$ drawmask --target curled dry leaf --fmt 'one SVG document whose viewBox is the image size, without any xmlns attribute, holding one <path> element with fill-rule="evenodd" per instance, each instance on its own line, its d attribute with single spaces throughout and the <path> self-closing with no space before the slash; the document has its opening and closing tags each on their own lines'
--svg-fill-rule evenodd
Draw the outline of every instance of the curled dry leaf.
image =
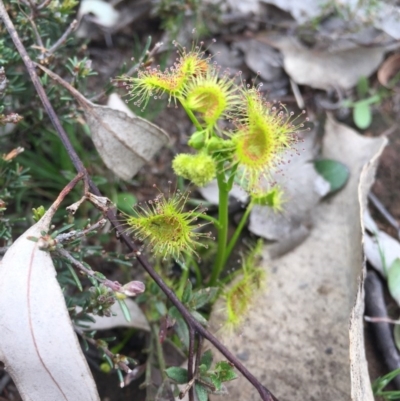
<svg viewBox="0 0 400 401">
<path fill-rule="evenodd" d="M 345 89 L 353 88 L 362 76 L 369 77 L 378 67 L 382 61 L 386 50 L 382 47 L 355 47 L 350 49 L 334 51 L 330 51 L 310 49 L 301 44 L 296 38 L 273 33 L 258 36 L 258 39 L 279 49 L 283 54 L 283 60 L 284 68 L 288 75 L 298 84 L 312 86 L 310 87 L 326 90 L 336 86 Z"/>
<path fill-rule="evenodd" d="M 148 163 L 161 148 L 168 143 L 169 138 L 166 132 L 157 126 L 142 118 L 137 116 L 130 117 L 123 111 L 113 109 L 107 106 L 101 106 L 92 103 L 59 76 L 43 66 L 37 65 L 53 79 L 66 88 L 72 94 L 82 107 L 92 135 L 92 139 L 96 148 L 107 167 L 111 170 L 119 177 L 125 180 L 131 179 L 145 163 Z"/>
<path fill-rule="evenodd" d="M 290 13 L 297 22 L 301 24 L 312 19 L 317 17 L 322 14 L 322 9 L 325 3 L 320 0 L 305 0 L 301 1 L 295 0 L 259 0 L 264 3 L 272 4 L 277 7 Z"/>
<path fill-rule="evenodd" d="M 381 66 L 378 71 L 377 77 L 380 83 L 384 86 L 390 88 L 394 88 L 400 90 L 400 52 L 389 57 Z M 397 77 L 397 83 L 396 81 L 395 77 Z"/>
<path fill-rule="evenodd" d="M 97 150 L 107 167 L 122 179 L 127 180 L 131 179 L 139 170 L 144 164 L 150 162 L 154 155 L 159 151 L 161 147 L 167 144 L 169 139 L 167 134 L 159 127 L 140 117 L 129 117 L 126 113 L 112 109 L 106 106 L 100 106 L 87 102 L 84 106 L 85 115 L 92 134 L 92 138 Z"/>
<path fill-rule="evenodd" d="M 384 276 L 386 276 L 388 271 L 395 260 L 400 257 L 400 242 L 379 229 L 371 235 L 367 233 L 365 234 L 364 243 L 364 251 L 368 260 L 374 268 Z"/>
<path fill-rule="evenodd" d="M 51 208 L 39 221 L 16 240 L 6 253 L 0 264 L 0 324 L 1 330 L 0 357 L 17 386 L 23 400 L 30 401 L 80 401 L 99 400 L 95 384 L 71 323 L 62 292 L 56 278 L 56 272 L 49 253 L 38 248 L 40 244 L 27 238 L 41 236 L 41 232 L 48 231 L 54 209 Z"/>
<path fill-rule="evenodd" d="M 90 30 L 86 20 L 82 21 L 85 16 L 91 23 L 92 23 L 102 28 L 111 29 L 116 25 L 120 17 L 119 13 L 111 4 L 106 2 L 102 0 L 83 0 L 80 4 L 77 16 L 80 22 L 80 24 L 75 34 L 79 37 L 83 37 L 88 36 Z"/>
</svg>

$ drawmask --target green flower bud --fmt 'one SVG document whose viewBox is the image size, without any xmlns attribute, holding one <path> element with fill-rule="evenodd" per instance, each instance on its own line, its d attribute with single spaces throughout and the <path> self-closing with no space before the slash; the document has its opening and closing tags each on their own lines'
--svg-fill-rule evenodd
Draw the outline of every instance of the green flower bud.
<svg viewBox="0 0 400 401">
<path fill-rule="evenodd" d="M 199 153 L 195 155 L 187 154 L 181 154 L 177 155 L 173 161 L 172 166 L 176 174 L 192 181 L 195 185 L 199 186 L 203 186 L 210 182 L 216 175 L 216 168 L 215 163 L 212 157 L 205 153 Z"/>
<path fill-rule="evenodd" d="M 230 150 L 234 151 L 234 144 L 232 140 L 225 140 L 219 137 L 213 136 L 207 143 L 207 150 L 210 152 L 225 151 Z"/>
<path fill-rule="evenodd" d="M 253 202 L 258 205 L 267 206 L 271 208 L 275 211 L 281 211 L 283 202 L 283 192 L 281 188 L 276 186 L 264 193 L 253 193 L 252 198 Z"/>
<path fill-rule="evenodd" d="M 197 150 L 199 150 L 204 146 L 205 140 L 205 131 L 197 131 L 191 136 L 187 144 Z"/>
</svg>

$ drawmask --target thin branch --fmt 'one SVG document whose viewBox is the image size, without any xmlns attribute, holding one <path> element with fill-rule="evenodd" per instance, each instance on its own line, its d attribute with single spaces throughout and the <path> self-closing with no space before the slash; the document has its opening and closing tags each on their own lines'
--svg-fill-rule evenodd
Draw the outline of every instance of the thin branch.
<svg viewBox="0 0 400 401">
<path fill-rule="evenodd" d="M 122 285 L 116 281 L 112 281 L 108 279 L 104 279 L 97 276 L 95 271 L 87 268 L 84 264 L 73 257 L 66 249 L 62 248 L 58 248 L 55 252 L 60 256 L 66 259 L 73 265 L 83 272 L 88 276 L 95 279 L 107 287 L 114 291 L 118 291 L 121 290 Z"/>
<path fill-rule="evenodd" d="M 188 369 L 188 379 L 190 383 L 195 377 L 193 373 L 194 358 L 195 338 L 195 332 L 193 328 L 189 325 L 189 346 L 188 365 L 187 363 Z M 189 401 L 194 401 L 194 388 L 192 385 L 189 389 Z"/>
<path fill-rule="evenodd" d="M 84 331 L 80 329 L 75 326 L 74 328 L 76 333 L 80 335 L 84 340 L 93 345 L 97 348 L 100 348 L 104 353 L 106 355 L 112 360 L 114 364 L 113 369 L 122 369 L 125 373 L 129 374 L 133 371 L 131 369 L 124 360 L 126 360 L 126 358 L 121 359 L 119 354 L 115 354 L 106 347 L 93 338 L 86 335 Z M 125 383 L 121 381 L 120 386 L 122 389 L 125 385 Z"/>
<path fill-rule="evenodd" d="M 278 401 L 276 397 L 266 388 L 248 370 L 233 353 L 226 348 L 216 337 L 205 329 L 190 313 L 183 305 L 177 297 L 175 293 L 169 288 L 149 263 L 139 251 L 133 241 L 121 227 L 114 210 L 110 209 L 106 213 L 107 217 L 129 249 L 136 254 L 137 259 L 150 276 L 167 296 L 171 302 L 179 311 L 190 329 L 202 336 L 212 343 L 243 375 L 258 391 L 263 401 Z M 3 21 L 11 37 L 27 68 L 29 74 L 47 113 L 63 144 L 74 166 L 78 172 L 82 173 L 89 186 L 91 193 L 101 197 L 101 193 L 89 176 L 82 162 L 74 149 L 57 116 L 44 90 L 36 73 L 34 64 L 27 53 L 16 31 L 14 26 L 7 13 L 2 0 L 0 0 L 0 17 Z"/>
<path fill-rule="evenodd" d="M 70 34 L 76 27 L 78 23 L 77 19 L 73 20 L 67 29 L 62 35 L 47 51 L 48 54 L 51 54 L 55 52 L 58 48 L 61 45 L 65 42 L 67 38 Z"/>
<path fill-rule="evenodd" d="M 388 322 L 382 321 L 381 322 L 372 324 L 376 345 L 380 354 L 384 361 L 389 371 L 390 371 L 400 368 L 400 355 L 395 345 L 391 328 Z M 375 272 L 369 271 L 365 281 L 365 305 L 367 315 L 383 318 L 387 318 L 387 312 L 384 299 L 383 284 L 381 280 Z M 396 376 L 393 381 L 397 389 L 400 389 L 400 376 Z"/>
<path fill-rule="evenodd" d="M 400 226 L 397 220 L 390 213 L 374 193 L 370 192 L 368 195 L 368 199 L 373 203 L 375 207 L 392 227 L 396 229 L 397 231 L 398 238 L 400 238 Z"/>
<path fill-rule="evenodd" d="M 40 10 L 46 7 L 50 4 L 52 0 L 44 0 L 41 4 L 36 7 L 37 10 Z"/>
<path fill-rule="evenodd" d="M 74 230 L 67 233 L 62 233 L 56 236 L 55 240 L 59 243 L 63 243 L 71 241 L 85 236 L 89 233 L 93 231 L 97 231 L 105 226 L 107 220 L 103 218 L 94 224 L 87 228 L 82 230 Z M 0 249 L 0 254 L 1 252 L 1 247 Z"/>
</svg>

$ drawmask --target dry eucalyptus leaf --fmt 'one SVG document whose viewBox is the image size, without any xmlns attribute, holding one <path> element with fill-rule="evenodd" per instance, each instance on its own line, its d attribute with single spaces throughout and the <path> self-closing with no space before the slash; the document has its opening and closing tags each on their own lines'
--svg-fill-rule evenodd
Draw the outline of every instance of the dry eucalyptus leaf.
<svg viewBox="0 0 400 401">
<path fill-rule="evenodd" d="M 219 193 L 217 180 L 213 180 L 208 184 L 203 187 L 199 187 L 198 190 L 204 199 L 208 202 L 214 205 L 219 205 Z M 235 184 L 230 192 L 229 191 L 229 196 L 235 198 L 240 202 L 244 204 L 248 203 L 248 194 L 240 187 Z"/>
<path fill-rule="evenodd" d="M 107 102 L 107 106 L 112 109 L 121 111 L 127 114 L 129 117 L 133 118 L 137 117 L 135 115 L 132 111 L 127 105 L 121 98 L 118 94 L 114 93 L 111 93 L 109 97 Z"/>
<path fill-rule="evenodd" d="M 91 330 L 104 330 L 111 329 L 117 327 L 124 327 L 135 328 L 146 331 L 150 331 L 150 327 L 148 321 L 139 307 L 133 300 L 128 298 L 124 300 L 124 301 L 130 313 L 131 320 L 128 322 L 125 318 L 118 303 L 115 303 L 111 308 L 112 316 L 108 317 L 92 316 L 95 322 L 84 322 L 89 328 Z"/>
<path fill-rule="evenodd" d="M 350 89 L 356 85 L 360 77 L 364 76 L 368 77 L 378 68 L 382 61 L 386 50 L 382 47 L 355 47 L 351 49 L 332 51 L 309 49 L 303 45 L 295 38 L 273 33 L 260 35 L 257 40 L 263 41 L 279 49 L 283 54 L 283 62 L 284 68 L 288 75 L 298 84 L 312 86 L 310 87 L 326 90 L 336 86 L 345 89 Z"/>
<path fill-rule="evenodd" d="M 80 24 L 75 34 L 79 37 L 85 37 L 89 34 L 90 28 L 86 21 L 82 21 L 82 18 L 86 16 L 93 23 L 103 28 L 111 29 L 117 24 L 120 17 L 119 12 L 109 3 L 105 1 L 101 0 L 83 0 L 80 4 L 77 16 L 80 22 Z"/>
<path fill-rule="evenodd" d="M 165 131 L 141 117 L 129 117 L 126 113 L 112 109 L 106 106 L 95 105 L 88 102 L 84 108 L 86 120 L 90 128 L 95 146 L 106 166 L 122 179 L 127 180 L 131 179 L 139 170 L 144 164 L 150 162 L 159 149 L 168 143 L 169 138 Z"/>
<path fill-rule="evenodd" d="M 389 57 L 379 68 L 377 76 L 380 84 L 388 88 L 399 90 L 400 88 L 400 84 L 399 79 L 393 79 L 400 74 L 400 53 L 396 53 Z M 390 82 L 393 80 L 395 82 Z"/>
<path fill-rule="evenodd" d="M 265 261 L 264 265 L 268 272 L 268 285 L 264 293 L 254 297 L 253 304 L 242 327 L 234 335 L 219 333 L 220 339 L 245 363 L 247 368 L 282 401 L 335 401 L 340 400 L 373 401 L 363 344 L 363 278 L 364 264 L 362 248 L 362 228 L 361 216 L 374 171 L 377 158 L 386 143 L 386 139 L 362 137 L 349 128 L 329 119 L 326 126 L 322 152 L 324 157 L 340 161 L 349 167 L 351 177 L 343 190 L 315 207 L 314 227 L 309 236 L 299 247 L 282 257 L 271 261 Z M 227 385 L 232 400 L 259 400 L 258 392 L 241 377 Z M 222 306 L 217 304 L 211 320 L 214 327 L 220 327 Z"/>
<path fill-rule="evenodd" d="M 395 260 L 400 257 L 400 242 L 381 230 L 379 230 L 373 233 L 374 235 L 365 234 L 364 243 L 364 251 L 368 260 L 374 268 L 384 276 Z"/>
<path fill-rule="evenodd" d="M 355 24 L 371 25 L 398 40 L 400 39 L 400 6 L 394 1 L 385 1 L 371 2 L 362 4 L 352 0 L 337 0 L 335 5 L 340 13 L 342 9 L 345 14 L 349 15 Z"/>
<path fill-rule="evenodd" d="M 85 116 L 91 132 L 93 141 L 97 150 L 107 167 L 122 179 L 127 180 L 131 179 L 145 163 L 150 162 L 154 155 L 159 151 L 161 147 L 168 143 L 169 138 L 166 132 L 157 126 L 138 116 L 130 117 L 125 112 L 113 109 L 107 106 L 102 106 L 94 104 L 89 101 L 79 92 L 55 73 L 40 65 L 36 65 L 40 68 L 53 79 L 70 91 L 70 92 L 80 104 L 84 110 Z"/>
<path fill-rule="evenodd" d="M 304 0 L 300 1 L 296 0 L 261 0 L 261 2 L 271 4 L 285 11 L 290 13 L 297 22 L 301 24 L 306 22 L 312 19 L 317 17 L 322 14 L 322 9 L 325 3 L 320 0 Z"/>
<path fill-rule="evenodd" d="M 23 401 L 80 401 L 99 400 L 95 383 L 72 326 L 63 294 L 56 279 L 56 272 L 49 253 L 39 249 L 39 244 L 28 237 L 40 237 L 42 231 L 48 231 L 53 210 L 51 208 L 43 218 L 18 238 L 8 250 L 0 263 L 0 325 L 1 329 L 0 358 L 17 386 Z"/>
<path fill-rule="evenodd" d="M 269 81 L 280 79 L 283 74 L 281 56 L 278 51 L 274 49 L 270 46 L 255 39 L 249 39 L 249 40 L 237 42 L 235 46 L 244 52 L 246 65 L 254 72 L 258 74 L 262 80 Z"/>
<path fill-rule="evenodd" d="M 227 3 L 232 11 L 237 12 L 243 14 L 248 14 L 253 13 L 257 16 L 260 12 L 260 1 L 258 0 L 227 0 Z"/>
</svg>

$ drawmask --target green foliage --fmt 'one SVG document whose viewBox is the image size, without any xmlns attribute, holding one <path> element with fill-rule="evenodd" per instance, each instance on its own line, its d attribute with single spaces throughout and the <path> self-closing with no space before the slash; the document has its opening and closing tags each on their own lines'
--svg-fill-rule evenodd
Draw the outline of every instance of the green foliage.
<svg viewBox="0 0 400 401">
<path fill-rule="evenodd" d="M 179 367 L 171 367 L 167 369 L 166 368 L 166 373 L 169 378 L 173 380 L 178 384 L 184 384 L 188 382 L 188 374 L 187 369 L 186 369 Z"/>
<path fill-rule="evenodd" d="M 21 196 L 29 179 L 27 172 L 27 169 L 22 168 L 12 157 L 9 161 L 7 158 L 8 154 L 2 157 L 0 156 L 0 247 L 12 244 L 12 229 L 14 224 L 21 220 L 20 218 L 9 210 L 10 206 L 16 206 L 20 201 Z"/>
<path fill-rule="evenodd" d="M 205 23 L 205 11 L 201 0 L 157 0 L 155 3 L 154 12 L 161 20 L 161 28 L 169 32 L 172 38 L 176 38 L 176 37 L 183 26 L 188 15 L 190 15 L 197 32 L 202 35 L 206 33 L 207 29 Z"/>
<path fill-rule="evenodd" d="M 349 172 L 348 168 L 344 164 L 334 160 L 326 159 L 322 159 L 314 162 L 314 166 L 316 170 L 330 185 L 330 189 L 329 193 L 332 193 L 342 188 L 346 183 L 349 177 Z"/>
<path fill-rule="evenodd" d="M 385 388 L 389 383 L 392 380 L 398 375 L 400 374 L 400 369 L 397 369 L 391 372 L 390 372 L 384 376 L 377 379 L 372 383 L 373 394 L 377 397 L 381 397 L 385 400 L 389 401 L 390 400 L 400 400 L 400 391 L 396 390 L 385 390 Z"/>
<path fill-rule="evenodd" d="M 389 291 L 392 297 L 398 302 L 400 301 L 400 259 L 398 258 L 397 258 L 388 269 L 387 277 L 388 283 Z"/>
<path fill-rule="evenodd" d="M 388 94 L 387 90 L 381 89 L 377 91 L 370 89 L 368 79 L 365 77 L 361 77 L 358 82 L 357 87 L 357 97 L 360 99 L 355 101 L 347 100 L 343 101 L 342 106 L 344 107 L 348 107 L 353 109 L 353 120 L 356 126 L 360 129 L 364 129 L 368 128 L 371 124 L 372 120 L 372 105 L 377 103 L 381 103 L 382 101 Z"/>
<path fill-rule="evenodd" d="M 195 374 L 195 379 L 194 386 L 196 394 L 199 400 L 208 401 L 208 394 L 219 394 L 222 390 L 223 383 L 237 378 L 237 375 L 232 365 L 225 361 L 217 362 L 213 369 L 212 366 L 213 358 L 210 350 L 206 350 L 203 354 L 200 359 L 198 370 Z M 178 384 L 182 385 L 188 383 L 188 374 L 187 369 L 176 367 L 172 367 L 165 370 L 168 377 Z M 188 386 L 192 386 L 194 384 L 189 382 Z"/>
</svg>

